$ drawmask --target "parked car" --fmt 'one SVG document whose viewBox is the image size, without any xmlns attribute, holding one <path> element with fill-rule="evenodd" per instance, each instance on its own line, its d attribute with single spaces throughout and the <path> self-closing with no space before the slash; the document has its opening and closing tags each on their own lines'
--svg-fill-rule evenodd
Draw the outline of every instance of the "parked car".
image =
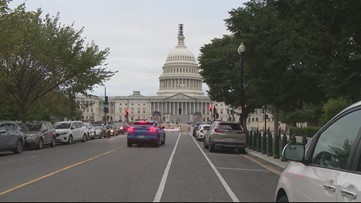
<svg viewBox="0 0 361 203">
<path fill-rule="evenodd" d="M 22 132 L 20 127 L 17 123 L 11 122 L 2 121 L 1 123 L 0 121 L 0 151 L 14 151 L 14 153 L 18 154 L 22 152 L 23 150 L 24 141 L 23 132 Z"/>
<path fill-rule="evenodd" d="M 64 143 L 73 144 L 74 141 L 82 140 L 80 141 L 86 142 L 87 140 L 87 136 L 84 130 L 82 121 L 63 121 L 59 122 L 55 122 L 54 126 L 56 134 L 56 138 L 57 142 Z"/>
<path fill-rule="evenodd" d="M 203 140 L 206 132 L 207 131 L 210 129 L 210 124 L 200 124 L 197 131 L 196 132 L 196 139 L 199 140 Z"/>
<path fill-rule="evenodd" d="M 196 132 L 198 128 L 201 123 L 199 122 L 198 122 L 193 126 L 192 135 L 194 137 L 196 137 Z"/>
<path fill-rule="evenodd" d="M 90 123 L 83 123 L 83 127 L 85 132 L 87 136 L 87 140 L 95 139 L 94 138 L 94 128 L 92 124 Z"/>
<path fill-rule="evenodd" d="M 158 147 L 165 144 L 166 134 L 164 130 L 164 127 L 160 127 L 157 121 L 150 120 L 148 121 L 136 121 L 128 128 L 127 135 L 127 146 L 131 148 L 133 144 L 147 143 L 151 143 Z"/>
<path fill-rule="evenodd" d="M 214 121 L 211 125 L 209 130 L 207 134 L 206 132 L 203 144 L 204 148 L 208 148 L 210 152 L 214 152 L 216 148 L 229 148 L 238 150 L 239 153 L 245 153 L 246 137 L 246 133 L 243 129 L 239 123 L 223 121 Z"/>
<path fill-rule="evenodd" d="M 106 130 L 108 137 L 119 135 L 117 133 L 116 127 L 114 123 L 108 123 L 105 128 L 106 128 Z"/>
<path fill-rule="evenodd" d="M 128 128 L 129 128 L 129 124 L 126 122 L 122 122 L 124 123 L 120 123 L 119 132 L 121 134 L 125 134 L 126 133 Z"/>
<path fill-rule="evenodd" d="M 99 138 L 99 139 L 107 137 L 107 133 L 105 129 L 105 126 L 101 125 L 95 125 L 94 128 L 94 138 Z"/>
<path fill-rule="evenodd" d="M 344 109 L 327 122 L 310 140 L 306 145 L 298 144 L 288 144 L 283 150 L 282 154 L 290 162 L 281 175 L 279 179 L 275 194 L 274 201 L 281 202 L 352 202 L 361 202 L 361 118 L 361 101 Z"/>
<path fill-rule="evenodd" d="M 56 135 L 55 130 L 53 126 L 50 122 L 46 121 L 36 121 L 32 122 L 27 122 L 21 125 L 22 130 L 24 134 L 24 146 L 29 147 L 36 147 L 37 149 L 41 149 L 45 146 L 43 145 L 48 145 L 52 147 L 55 147 L 56 143 Z"/>
</svg>

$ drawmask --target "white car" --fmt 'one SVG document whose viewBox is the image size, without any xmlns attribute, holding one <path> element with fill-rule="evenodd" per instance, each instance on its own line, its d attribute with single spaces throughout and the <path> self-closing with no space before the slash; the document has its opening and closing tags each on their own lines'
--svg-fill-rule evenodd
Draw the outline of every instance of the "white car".
<svg viewBox="0 0 361 203">
<path fill-rule="evenodd" d="M 284 157 L 290 161 L 289 165 L 285 169 L 280 177 L 275 194 L 274 201 L 279 202 L 361 202 L 361 101 L 348 107 L 339 113 L 323 126 L 305 146 L 301 144 L 289 144 L 284 148 L 282 153 Z"/>
<path fill-rule="evenodd" d="M 94 126 L 90 123 L 83 123 L 83 127 L 85 132 L 87 136 L 87 140 L 94 139 L 95 131 Z"/>
<path fill-rule="evenodd" d="M 200 124 L 197 130 L 196 131 L 196 139 L 199 140 L 203 140 L 205 136 L 206 131 L 208 131 L 210 127 L 210 124 Z"/>
<path fill-rule="evenodd" d="M 54 125 L 56 136 L 56 141 L 62 143 L 66 143 L 71 144 L 75 141 L 79 141 L 80 140 L 84 142 L 87 141 L 87 136 L 85 131 L 84 130 L 82 121 L 63 121 L 61 122 L 56 122 Z"/>
</svg>

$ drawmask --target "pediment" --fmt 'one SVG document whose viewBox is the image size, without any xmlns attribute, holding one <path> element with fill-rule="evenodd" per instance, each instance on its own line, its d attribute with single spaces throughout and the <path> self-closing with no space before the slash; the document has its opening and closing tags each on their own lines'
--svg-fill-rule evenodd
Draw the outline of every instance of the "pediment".
<svg viewBox="0 0 361 203">
<path fill-rule="evenodd" d="M 178 94 L 173 95 L 166 98 L 168 100 L 194 100 L 194 98 L 190 96 L 186 95 L 182 93 L 178 93 Z"/>
</svg>

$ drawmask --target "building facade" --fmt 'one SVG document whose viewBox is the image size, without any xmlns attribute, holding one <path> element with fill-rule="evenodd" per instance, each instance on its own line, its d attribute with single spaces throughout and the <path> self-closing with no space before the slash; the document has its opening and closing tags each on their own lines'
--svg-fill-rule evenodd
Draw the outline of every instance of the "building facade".
<svg viewBox="0 0 361 203">
<path fill-rule="evenodd" d="M 185 43 L 185 37 L 183 33 L 183 25 L 180 23 L 177 37 L 178 42 L 175 48 L 169 53 L 163 66 L 163 71 L 159 78 L 159 89 L 156 96 L 143 96 L 140 91 L 133 91 L 133 94 L 129 96 L 118 96 L 108 97 L 108 113 L 104 114 L 104 96 L 91 97 L 77 96 L 77 101 L 82 111 L 83 116 L 83 120 L 92 122 L 99 121 L 124 121 L 131 122 L 140 119 L 152 119 L 167 123 L 184 123 L 209 122 L 216 118 L 218 120 L 239 122 L 239 114 L 235 114 L 236 110 L 232 109 L 223 102 L 219 102 L 211 101 L 209 97 L 205 95 L 202 89 L 202 78 L 199 72 L 199 68 L 193 53 L 186 48 Z M 262 126 L 264 119 L 258 112 L 251 115 L 247 120 L 247 127 L 252 128 Z M 209 108 L 211 104 L 213 108 L 216 108 L 217 114 L 212 113 Z M 268 118 L 268 126 L 273 127 L 270 122 L 272 122 L 272 117 Z M 128 112 L 128 116 L 126 118 L 126 112 Z"/>
<path fill-rule="evenodd" d="M 162 122 L 173 123 L 208 122 L 214 119 L 214 115 L 208 110 L 210 105 L 215 106 L 217 110 L 218 119 L 225 120 L 230 120 L 230 108 L 222 102 L 212 102 L 209 97 L 205 95 L 202 89 L 202 80 L 196 60 L 192 52 L 188 50 L 185 44 L 185 37 L 183 33 L 183 25 L 180 23 L 178 33 L 178 42 L 175 48 L 169 53 L 163 66 L 163 71 L 159 78 L 159 89 L 156 96 L 143 96 L 140 91 L 133 91 L 133 94 L 129 96 L 120 96 L 108 97 L 108 112 L 105 117 L 109 121 L 126 121 L 131 122 L 137 119 L 154 119 Z M 77 101 L 83 113 L 83 120 L 91 121 L 102 121 L 105 119 L 104 106 L 104 96 L 94 97 L 77 96 Z M 128 115 L 126 118 L 126 111 L 128 111 Z M 240 119 L 235 117 L 233 120 Z"/>
</svg>

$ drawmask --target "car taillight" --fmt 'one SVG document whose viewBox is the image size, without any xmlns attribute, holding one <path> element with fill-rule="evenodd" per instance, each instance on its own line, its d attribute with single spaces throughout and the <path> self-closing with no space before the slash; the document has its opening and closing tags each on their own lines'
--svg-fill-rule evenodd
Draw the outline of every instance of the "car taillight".
<svg viewBox="0 0 361 203">
<path fill-rule="evenodd" d="M 226 131 L 218 129 L 217 129 L 213 130 L 217 133 L 224 133 Z"/>
<path fill-rule="evenodd" d="M 134 128 L 133 127 L 129 127 L 127 130 L 127 132 L 132 132 L 130 133 L 134 132 Z"/>
<path fill-rule="evenodd" d="M 149 131 L 152 133 L 156 132 L 158 130 L 156 128 L 152 127 L 148 129 L 150 130 Z"/>
</svg>

